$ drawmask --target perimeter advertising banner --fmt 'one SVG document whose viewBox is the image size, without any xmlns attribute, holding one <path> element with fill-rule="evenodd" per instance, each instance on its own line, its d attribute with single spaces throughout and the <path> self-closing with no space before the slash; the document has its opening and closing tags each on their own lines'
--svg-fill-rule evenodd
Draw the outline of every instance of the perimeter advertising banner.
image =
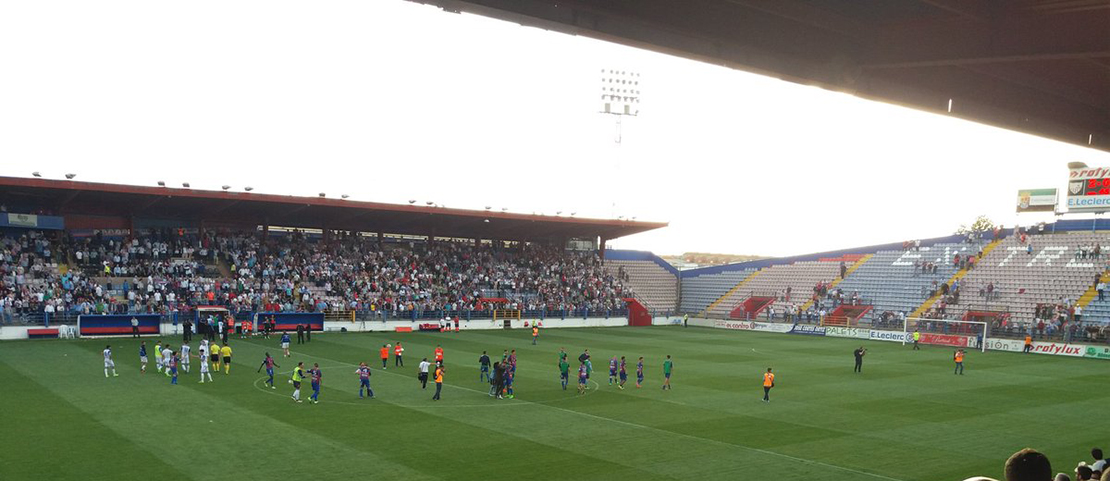
<svg viewBox="0 0 1110 481">
<path fill-rule="evenodd" d="M 1087 346 L 1087 347 L 1084 353 L 1084 357 L 1091 358 L 1102 359 L 1106 359 L 1110 360 L 1110 347 L 1105 347 Z"/>
<path fill-rule="evenodd" d="M 1057 189 L 1053 188 L 1045 189 L 1024 189 L 1018 191 L 1017 208 L 1017 213 L 1034 212 L 1054 212 L 1057 201 Z"/>
<path fill-rule="evenodd" d="M 940 345 L 946 345 L 956 347 L 971 347 L 975 345 L 974 338 L 960 335 L 951 335 L 927 333 L 921 333 L 921 342 L 925 344 Z"/>
<path fill-rule="evenodd" d="M 1069 212 L 1102 212 L 1110 210 L 1110 168 L 1094 167 L 1071 169 L 1069 173 L 1069 180 L 1067 192 L 1067 204 Z"/>
<path fill-rule="evenodd" d="M 131 315 L 82 315 L 78 317 L 78 332 L 80 336 L 119 336 L 132 334 L 132 319 L 137 320 L 139 333 L 155 335 L 160 333 L 161 316 L 156 314 L 135 314 Z"/>
<path fill-rule="evenodd" d="M 841 327 L 827 326 L 825 329 L 825 335 L 829 337 L 854 338 L 865 339 L 870 338 L 870 333 L 868 329 L 863 329 L 852 327 Z"/>
</svg>

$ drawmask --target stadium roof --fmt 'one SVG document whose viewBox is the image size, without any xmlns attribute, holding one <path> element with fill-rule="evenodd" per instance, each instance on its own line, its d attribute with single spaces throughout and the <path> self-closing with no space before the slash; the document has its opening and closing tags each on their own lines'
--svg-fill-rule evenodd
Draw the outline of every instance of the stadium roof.
<svg viewBox="0 0 1110 481">
<path fill-rule="evenodd" d="M 303 197 L 253 193 L 123 185 L 30 178 L 0 177 L 0 202 L 9 205 L 31 205 L 60 214 L 78 214 L 152 218 L 210 222 L 214 224 L 267 225 L 304 228 L 323 228 L 409 235 L 532 241 L 559 241 L 571 238 L 597 238 L 613 239 L 667 226 L 667 223 L 549 216 L 355 201 L 316 197 Z"/>
<path fill-rule="evenodd" d="M 469 12 L 548 29 L 589 36 L 696 59 L 938 113 L 947 112 L 950 98 L 953 116 L 1110 151 L 1110 2 L 1101 0 L 621 0 L 409 0 L 434 5 L 452 12 Z"/>
</svg>

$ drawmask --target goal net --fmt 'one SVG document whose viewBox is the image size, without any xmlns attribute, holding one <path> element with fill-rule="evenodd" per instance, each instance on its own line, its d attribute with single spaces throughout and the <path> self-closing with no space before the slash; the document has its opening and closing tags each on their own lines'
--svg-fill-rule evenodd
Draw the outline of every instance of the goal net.
<svg viewBox="0 0 1110 481">
<path fill-rule="evenodd" d="M 904 324 L 903 344 L 912 344 L 917 332 L 920 344 L 951 346 L 957 348 L 975 349 L 985 352 L 988 333 L 986 322 L 943 319 L 907 318 Z"/>
</svg>

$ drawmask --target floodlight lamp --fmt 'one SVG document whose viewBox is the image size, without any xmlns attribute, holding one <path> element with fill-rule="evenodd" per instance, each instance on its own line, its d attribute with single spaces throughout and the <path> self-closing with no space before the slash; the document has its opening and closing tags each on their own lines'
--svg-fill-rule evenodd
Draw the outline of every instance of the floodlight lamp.
<svg viewBox="0 0 1110 481">
<path fill-rule="evenodd" d="M 231 186 L 229 185 L 224 185 L 220 187 L 225 191 L 231 188 Z"/>
<path fill-rule="evenodd" d="M 165 187 L 166 186 L 165 182 L 160 180 L 161 181 L 157 181 L 157 185 L 161 187 Z"/>
<path fill-rule="evenodd" d="M 68 173 L 64 175 L 66 179 L 69 180 L 73 179 L 73 178 L 77 175 L 72 173 Z"/>
<path fill-rule="evenodd" d="M 37 178 L 41 177 L 41 176 L 40 172 L 36 171 L 31 173 L 33 174 L 32 175 Z"/>
<path fill-rule="evenodd" d="M 249 186 L 247 186 L 243 189 L 248 192 L 249 192 L 253 190 L 253 187 Z"/>
</svg>

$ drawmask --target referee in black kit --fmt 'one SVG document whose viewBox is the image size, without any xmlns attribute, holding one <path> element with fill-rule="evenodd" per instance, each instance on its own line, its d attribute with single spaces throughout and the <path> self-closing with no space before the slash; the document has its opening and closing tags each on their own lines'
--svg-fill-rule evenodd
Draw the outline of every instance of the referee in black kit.
<svg viewBox="0 0 1110 481">
<path fill-rule="evenodd" d="M 862 369 L 863 358 L 867 351 L 862 346 L 854 351 L 855 365 L 854 372 L 861 373 Z"/>
</svg>

